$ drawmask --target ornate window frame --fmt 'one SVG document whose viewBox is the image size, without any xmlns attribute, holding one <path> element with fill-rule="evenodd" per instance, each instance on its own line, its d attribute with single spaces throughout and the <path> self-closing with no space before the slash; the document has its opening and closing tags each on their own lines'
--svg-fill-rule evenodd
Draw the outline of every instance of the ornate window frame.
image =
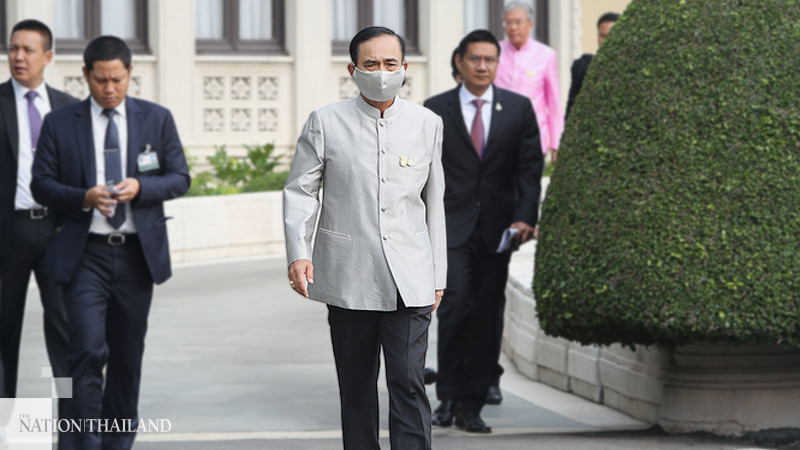
<svg viewBox="0 0 800 450">
<path fill-rule="evenodd" d="M 284 0 L 272 0 L 273 39 L 265 40 L 244 40 L 240 38 L 239 10 L 239 0 L 224 0 L 223 5 L 223 39 L 196 39 L 196 54 L 244 53 L 271 54 L 286 54 L 284 42 L 285 35 Z"/>
<path fill-rule="evenodd" d="M 86 25 L 85 30 L 85 34 L 82 38 L 73 39 L 57 38 L 56 52 L 66 54 L 66 53 L 79 54 L 83 52 L 87 44 L 94 38 L 101 35 L 101 0 L 85 0 L 84 19 Z M 133 54 L 146 54 L 150 52 L 147 39 L 148 31 L 147 25 L 148 21 L 147 0 L 134 0 L 136 11 L 136 37 L 134 38 L 125 40 Z"/>
<path fill-rule="evenodd" d="M 412 55 L 419 54 L 419 44 L 418 40 L 419 32 L 419 0 L 405 0 L 406 12 L 406 33 L 403 37 L 406 43 L 406 55 Z M 375 0 L 358 0 L 358 30 L 362 29 L 372 25 L 374 12 L 373 6 Z M 332 50 L 335 55 L 344 55 L 349 53 L 349 47 L 350 41 L 332 40 Z"/>
</svg>

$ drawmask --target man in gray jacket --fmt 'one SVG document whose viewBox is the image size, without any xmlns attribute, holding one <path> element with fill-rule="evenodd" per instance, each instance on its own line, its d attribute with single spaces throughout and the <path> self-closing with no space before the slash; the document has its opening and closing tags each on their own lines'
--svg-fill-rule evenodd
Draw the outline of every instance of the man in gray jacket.
<svg viewBox="0 0 800 450">
<path fill-rule="evenodd" d="M 431 409 L 424 389 L 423 374 L 431 312 L 438 306 L 447 280 L 447 255 L 444 205 L 444 180 L 441 158 L 443 130 L 442 120 L 428 109 L 396 97 L 405 78 L 404 41 L 390 29 L 372 26 L 359 32 L 350 43 L 350 72 L 361 92 L 356 98 L 325 107 L 312 113 L 300 137 L 284 195 L 284 213 L 290 283 L 299 294 L 328 304 L 331 335 L 339 380 L 344 449 L 379 450 L 377 381 L 380 351 L 383 347 L 390 398 L 390 440 L 393 449 L 426 450 L 431 448 Z M 324 197 L 319 194 L 324 181 Z"/>
</svg>

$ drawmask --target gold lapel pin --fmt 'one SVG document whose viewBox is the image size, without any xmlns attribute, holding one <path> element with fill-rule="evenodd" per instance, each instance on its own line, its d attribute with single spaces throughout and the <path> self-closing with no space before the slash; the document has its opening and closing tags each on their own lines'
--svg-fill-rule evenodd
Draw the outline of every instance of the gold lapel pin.
<svg viewBox="0 0 800 450">
<path fill-rule="evenodd" d="M 400 159 L 400 166 L 402 167 L 406 167 L 408 164 L 407 157 L 403 156 Z"/>
<path fill-rule="evenodd" d="M 417 166 L 416 165 L 416 160 L 412 158 L 411 157 L 408 161 L 408 166 L 413 167 Z"/>
</svg>

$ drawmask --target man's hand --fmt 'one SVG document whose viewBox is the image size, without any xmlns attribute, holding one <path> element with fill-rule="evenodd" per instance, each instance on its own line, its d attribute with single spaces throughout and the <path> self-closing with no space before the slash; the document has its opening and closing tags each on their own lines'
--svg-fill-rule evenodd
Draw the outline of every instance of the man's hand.
<svg viewBox="0 0 800 450">
<path fill-rule="evenodd" d="M 533 240 L 538 240 L 539 228 L 539 226 L 537 225 L 534 230 Z"/>
<path fill-rule="evenodd" d="M 134 199 L 139 193 L 141 186 L 139 180 L 134 178 L 126 178 L 114 187 L 119 191 L 121 191 L 120 194 L 113 195 L 112 197 L 120 203 L 128 202 Z"/>
<path fill-rule="evenodd" d="M 305 259 L 300 259 L 291 264 L 288 275 L 292 288 L 301 295 L 309 299 L 309 297 L 306 280 L 311 284 L 315 283 L 313 279 L 314 268 L 312 262 Z"/>
<path fill-rule="evenodd" d="M 441 302 L 444 291 L 442 290 L 439 290 L 435 291 L 435 297 L 436 297 L 434 306 L 432 308 L 431 312 L 433 312 L 437 309 Z"/>
<path fill-rule="evenodd" d="M 551 162 L 554 164 L 556 163 L 558 150 L 554 149 L 551 149 L 552 154 L 551 158 Z"/>
<path fill-rule="evenodd" d="M 516 237 L 517 242 L 521 245 L 525 243 L 534 237 L 535 229 L 526 223 L 522 222 L 516 222 L 511 224 L 509 228 L 518 230 L 518 233 Z"/>
<path fill-rule="evenodd" d="M 118 204 L 117 200 L 112 199 L 110 193 L 105 185 L 98 185 L 88 190 L 85 195 L 84 204 L 84 208 L 96 208 L 104 217 L 110 217 L 112 213 L 111 206 Z"/>
</svg>

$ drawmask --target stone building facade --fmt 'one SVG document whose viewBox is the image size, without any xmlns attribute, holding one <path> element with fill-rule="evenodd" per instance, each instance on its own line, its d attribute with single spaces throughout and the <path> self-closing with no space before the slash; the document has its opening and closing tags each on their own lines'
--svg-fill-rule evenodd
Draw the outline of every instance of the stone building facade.
<svg viewBox="0 0 800 450">
<path fill-rule="evenodd" d="M 227 145 L 233 153 L 242 152 L 242 144 L 275 143 L 279 150 L 291 155 L 299 132 L 312 109 L 353 96 L 358 92 L 348 73 L 347 39 L 363 26 L 380 23 L 400 30 L 408 40 L 408 82 L 401 95 L 417 102 L 454 86 L 450 74 L 449 57 L 465 31 L 486 26 L 502 37 L 502 0 L 0 0 L 0 29 L 5 47 L 12 24 L 26 18 L 36 18 L 50 25 L 56 34 L 55 62 L 45 71 L 48 84 L 82 98 L 89 94 L 81 73 L 81 51 L 90 38 L 102 34 L 116 34 L 127 39 L 135 53 L 131 95 L 163 104 L 173 112 L 184 144 L 202 163 L 217 145 Z M 593 52 L 594 23 L 596 12 L 622 8 L 629 0 L 528 0 L 537 7 L 536 36 L 558 51 L 562 94 L 565 99 L 570 80 L 569 71 L 572 60 L 586 51 Z M 8 77 L 7 65 L 1 65 L 0 78 Z"/>
</svg>

